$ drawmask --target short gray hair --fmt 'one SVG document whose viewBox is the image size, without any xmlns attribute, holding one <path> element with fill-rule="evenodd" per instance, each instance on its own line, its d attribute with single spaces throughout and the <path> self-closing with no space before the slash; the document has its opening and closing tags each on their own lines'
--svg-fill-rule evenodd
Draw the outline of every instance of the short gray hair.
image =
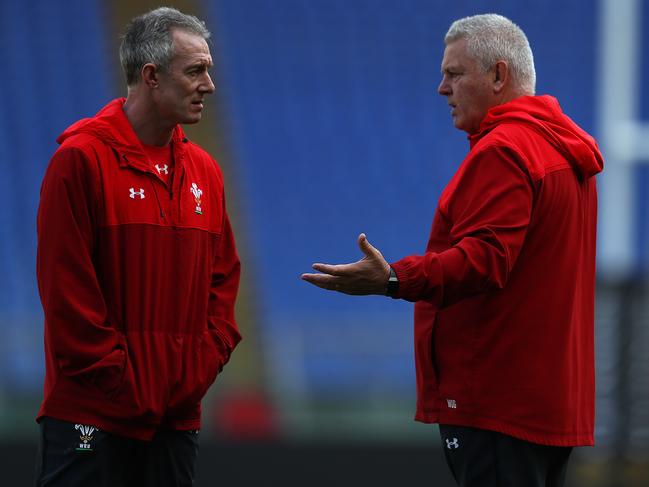
<svg viewBox="0 0 649 487">
<path fill-rule="evenodd" d="M 148 63 L 152 63 L 162 70 L 168 70 L 174 54 L 173 45 L 171 34 L 172 29 L 179 29 L 200 36 L 205 40 L 209 39 L 211 35 L 204 22 L 194 16 L 185 14 L 173 8 L 161 7 L 134 18 L 127 24 L 120 48 L 120 61 L 127 80 L 127 85 L 132 86 L 140 80 L 140 73 L 143 66 Z"/>
<path fill-rule="evenodd" d="M 529 94 L 535 94 L 536 77 L 533 56 L 527 37 L 520 27 L 505 17 L 495 14 L 481 14 L 467 17 L 454 21 L 446 34 L 444 41 L 446 45 L 460 39 L 466 39 L 468 52 L 478 61 L 484 71 L 491 69 L 499 59 L 508 63 L 514 82 L 518 88 Z"/>
</svg>

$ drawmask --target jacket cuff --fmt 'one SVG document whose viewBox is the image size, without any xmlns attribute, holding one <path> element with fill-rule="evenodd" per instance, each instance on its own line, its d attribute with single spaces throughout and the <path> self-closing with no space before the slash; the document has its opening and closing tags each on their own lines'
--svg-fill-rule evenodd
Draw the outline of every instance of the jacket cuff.
<svg viewBox="0 0 649 487">
<path fill-rule="evenodd" d="M 440 308 L 443 301 L 443 270 L 438 254 L 428 254 L 424 256 L 410 256 L 390 264 L 394 270 L 399 281 L 399 286 L 398 291 L 395 297 L 413 302 L 424 300 L 429 302 L 434 305 Z"/>
</svg>

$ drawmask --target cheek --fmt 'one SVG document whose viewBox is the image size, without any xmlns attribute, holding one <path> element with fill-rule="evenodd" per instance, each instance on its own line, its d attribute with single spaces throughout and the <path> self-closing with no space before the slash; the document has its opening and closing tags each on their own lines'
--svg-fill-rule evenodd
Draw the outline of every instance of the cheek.
<svg viewBox="0 0 649 487">
<path fill-rule="evenodd" d="M 456 97 L 458 101 L 464 105 L 464 110 L 470 110 L 474 102 L 475 92 L 475 87 L 470 85 L 464 84 L 462 85 L 458 85 L 455 91 Z"/>
<path fill-rule="evenodd" d="M 485 101 L 485 97 L 481 86 L 468 86 L 462 90 L 462 94 L 461 101 L 464 106 L 464 110 L 468 113 L 473 113 L 482 111 L 483 106 Z"/>
</svg>

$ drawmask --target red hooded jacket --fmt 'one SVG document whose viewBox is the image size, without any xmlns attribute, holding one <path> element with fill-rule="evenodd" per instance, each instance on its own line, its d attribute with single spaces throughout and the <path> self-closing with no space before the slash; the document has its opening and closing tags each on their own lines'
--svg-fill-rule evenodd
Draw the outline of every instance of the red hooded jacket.
<svg viewBox="0 0 649 487">
<path fill-rule="evenodd" d="M 415 302 L 415 345 L 418 397 L 416 420 L 493 430 L 539 444 L 563 446 L 592 445 L 594 426 L 594 304 L 597 203 L 595 175 L 603 169 L 603 161 L 595 140 L 564 115 L 556 99 L 548 96 L 522 97 L 489 110 L 478 132 L 470 137 L 471 150 L 440 197 L 425 255 L 407 257 L 392 264 L 400 281 L 399 297 Z"/>
<path fill-rule="evenodd" d="M 61 145 L 52 158 L 43 181 L 38 218 L 37 278 L 45 316 L 46 373 L 43 402 L 37 417 L 48 416 L 76 423 L 91 424 L 110 433 L 145 440 L 151 438 L 158 427 L 187 430 L 200 428 L 200 401 L 241 338 L 234 318 L 234 304 L 239 285 L 240 265 L 225 205 L 222 172 L 207 153 L 187 139 L 178 125 L 174 130 L 172 141 L 175 170 L 170 187 L 158 176 L 122 110 L 124 98 L 110 102 L 93 118 L 81 120 L 67 129 L 58 140 Z"/>
</svg>

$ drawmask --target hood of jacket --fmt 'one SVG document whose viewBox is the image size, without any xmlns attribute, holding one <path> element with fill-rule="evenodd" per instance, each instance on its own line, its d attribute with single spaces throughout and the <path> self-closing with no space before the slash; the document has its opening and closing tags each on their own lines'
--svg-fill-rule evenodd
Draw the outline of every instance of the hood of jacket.
<svg viewBox="0 0 649 487">
<path fill-rule="evenodd" d="M 493 107 L 488 111 L 480 126 L 479 131 L 469 137 L 470 142 L 472 147 L 490 131 L 500 124 L 513 122 L 525 124 L 543 135 L 559 152 L 563 154 L 575 170 L 581 175 L 586 178 L 593 176 L 603 170 L 603 159 L 595 139 L 582 129 L 563 112 L 556 98 L 546 95 L 541 96 L 526 96 L 517 98 L 507 103 Z"/>
<path fill-rule="evenodd" d="M 119 98 L 110 102 L 105 106 L 93 117 L 81 119 L 70 126 L 57 138 L 57 142 L 61 144 L 70 137 L 80 134 L 91 135 L 103 141 L 115 150 L 119 155 L 120 163 L 136 167 L 145 171 L 150 169 L 148 158 L 143 149 L 140 141 L 123 111 L 123 106 L 126 101 L 126 98 Z M 187 138 L 179 125 L 174 128 L 172 139 L 176 147 L 181 147 L 180 142 L 186 142 Z"/>
</svg>

